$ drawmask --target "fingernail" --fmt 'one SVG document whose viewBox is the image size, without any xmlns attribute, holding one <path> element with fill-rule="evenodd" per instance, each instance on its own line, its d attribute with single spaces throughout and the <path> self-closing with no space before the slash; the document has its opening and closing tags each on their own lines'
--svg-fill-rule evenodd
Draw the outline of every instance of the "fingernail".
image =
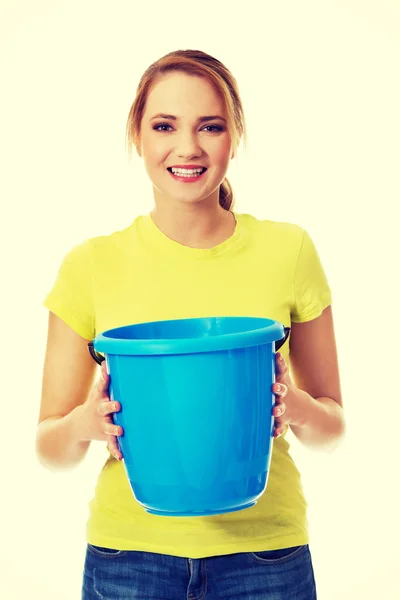
<svg viewBox="0 0 400 600">
<path fill-rule="evenodd" d="M 279 384 L 276 385 L 276 390 L 277 392 L 281 392 L 282 390 L 282 386 Z"/>
<path fill-rule="evenodd" d="M 282 414 L 282 409 L 280 408 L 278 408 L 276 412 L 277 416 L 281 416 Z"/>
</svg>

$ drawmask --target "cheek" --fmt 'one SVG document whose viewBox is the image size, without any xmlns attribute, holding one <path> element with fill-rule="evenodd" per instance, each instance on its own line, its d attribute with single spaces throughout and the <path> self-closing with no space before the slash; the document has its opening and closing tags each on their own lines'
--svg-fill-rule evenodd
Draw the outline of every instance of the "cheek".
<svg viewBox="0 0 400 600">
<path fill-rule="evenodd" d="M 216 163 L 220 164 L 222 168 L 225 167 L 229 164 L 232 151 L 230 140 L 225 140 L 217 144 L 216 144 L 214 148 L 210 149 L 210 154 Z"/>
<path fill-rule="evenodd" d="M 154 139 L 154 137 L 147 136 L 143 136 L 142 141 L 142 149 L 143 155 L 149 164 L 157 163 L 161 157 L 165 154 L 166 146 L 165 141 L 161 139 Z"/>
</svg>

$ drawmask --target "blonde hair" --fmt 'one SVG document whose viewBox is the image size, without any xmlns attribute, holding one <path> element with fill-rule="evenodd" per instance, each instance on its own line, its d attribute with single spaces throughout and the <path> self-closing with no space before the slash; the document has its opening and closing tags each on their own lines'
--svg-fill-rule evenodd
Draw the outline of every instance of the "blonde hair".
<svg viewBox="0 0 400 600">
<path fill-rule="evenodd" d="M 126 143 L 129 156 L 131 156 L 132 145 L 139 150 L 141 123 L 149 93 L 160 76 L 169 72 L 178 71 L 205 78 L 217 92 L 224 103 L 227 116 L 228 128 L 235 150 L 238 148 L 242 135 L 246 146 L 246 131 L 244 113 L 236 80 L 227 68 L 215 58 L 199 50 L 176 50 L 162 57 L 149 66 L 142 76 L 138 85 L 135 99 L 130 109 L 126 127 Z M 226 210 L 230 210 L 234 201 L 232 187 L 226 177 L 220 185 L 219 203 Z"/>
</svg>

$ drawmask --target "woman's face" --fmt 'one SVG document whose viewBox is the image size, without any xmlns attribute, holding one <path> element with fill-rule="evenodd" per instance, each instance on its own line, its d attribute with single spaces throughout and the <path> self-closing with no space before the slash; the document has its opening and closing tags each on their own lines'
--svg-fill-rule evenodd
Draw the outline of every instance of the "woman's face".
<svg viewBox="0 0 400 600">
<path fill-rule="evenodd" d="M 141 125 L 140 155 L 144 160 L 146 170 L 154 186 L 155 198 L 170 198 L 180 201 L 194 203 L 208 198 L 214 193 L 218 203 L 219 187 L 225 177 L 230 161 L 233 156 L 231 137 L 227 128 L 227 117 L 224 104 L 206 79 L 195 76 L 189 76 L 181 72 L 174 72 L 162 76 L 154 86 L 149 94 Z M 188 178 L 183 180 L 175 178 L 167 169 L 179 165 L 194 165 L 206 167 L 207 171 L 194 181 Z M 200 117 L 215 117 L 206 121 L 200 121 Z M 161 113 L 167 117 L 155 116 Z"/>
</svg>

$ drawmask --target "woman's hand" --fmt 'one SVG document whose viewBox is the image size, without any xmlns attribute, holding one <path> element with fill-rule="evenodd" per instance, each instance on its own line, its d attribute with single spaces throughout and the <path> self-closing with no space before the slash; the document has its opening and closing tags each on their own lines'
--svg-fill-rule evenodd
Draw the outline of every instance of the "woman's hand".
<svg viewBox="0 0 400 600">
<path fill-rule="evenodd" d="M 117 460 L 121 460 L 122 456 L 117 444 L 117 436 L 123 435 L 123 428 L 113 424 L 111 414 L 117 412 L 121 409 L 120 403 L 116 402 L 111 402 L 108 393 L 110 378 L 106 369 L 106 361 L 104 360 L 101 365 L 101 376 L 92 388 L 86 401 L 80 408 L 80 429 L 83 440 L 94 440 L 107 441 L 107 446 L 110 452 Z"/>
<path fill-rule="evenodd" d="M 285 431 L 287 426 L 291 424 L 299 426 L 304 424 L 303 400 L 304 394 L 300 389 L 295 386 L 289 374 L 287 365 L 283 357 L 280 353 L 276 353 L 276 381 L 273 385 L 272 390 L 276 397 L 276 403 L 273 409 L 273 416 L 275 417 L 274 432 L 274 437 L 280 437 Z"/>
</svg>

